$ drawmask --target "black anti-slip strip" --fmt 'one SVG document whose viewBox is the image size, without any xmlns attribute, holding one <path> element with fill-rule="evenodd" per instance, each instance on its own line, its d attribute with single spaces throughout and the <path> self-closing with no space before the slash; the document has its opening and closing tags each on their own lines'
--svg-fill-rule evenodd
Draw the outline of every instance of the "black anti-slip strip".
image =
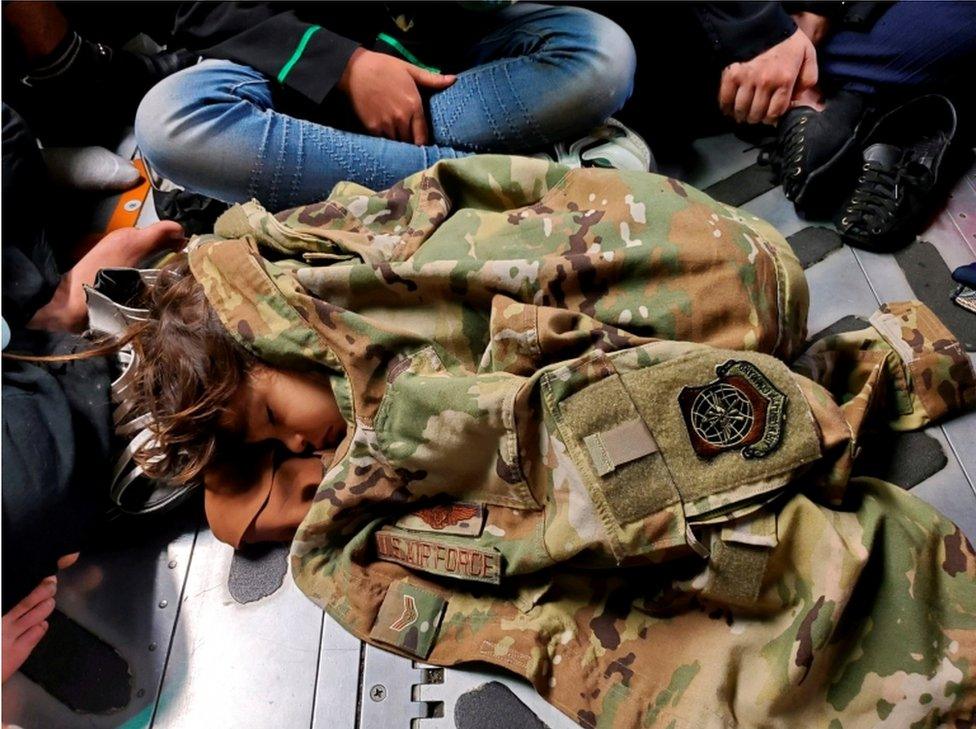
<svg viewBox="0 0 976 729">
<path fill-rule="evenodd" d="M 818 332 L 809 339 L 807 346 L 825 337 L 833 335 L 846 333 L 861 330 L 871 326 L 868 320 L 852 315 L 848 315 L 836 321 L 832 324 Z"/>
<path fill-rule="evenodd" d="M 231 595 L 236 601 L 243 604 L 259 600 L 271 595 L 281 587 L 287 570 L 288 545 L 283 543 L 261 543 L 263 544 L 246 545 L 235 552 L 231 564 L 228 580 L 228 588 Z"/>
<path fill-rule="evenodd" d="M 117 711 L 129 705 L 132 689 L 132 678 L 128 663 L 113 647 L 56 609 L 48 619 L 49 625 L 48 632 L 21 668 L 24 674 L 73 711 L 89 714 L 105 714 Z"/>
<path fill-rule="evenodd" d="M 950 298 L 958 285 L 951 279 L 951 273 L 937 249 L 927 241 L 917 240 L 910 245 L 894 254 L 916 297 L 929 307 L 955 336 L 967 351 L 976 351 L 976 316 L 962 308 L 955 305 Z"/>
<path fill-rule="evenodd" d="M 457 729 L 497 729 L 502 726 L 508 729 L 549 729 L 510 689 L 500 682 L 493 681 L 467 692 L 459 697 L 455 706 L 454 719 Z"/>
<path fill-rule="evenodd" d="M 910 489 L 943 469 L 948 463 L 947 457 L 939 441 L 923 432 L 886 432 L 861 441 L 861 451 L 853 469 L 853 474 L 876 477 L 897 485 L 905 489 Z"/>
<path fill-rule="evenodd" d="M 803 229 L 786 238 L 796 254 L 803 268 L 807 269 L 825 258 L 829 253 L 840 248 L 842 244 L 840 237 L 836 232 L 828 228 L 816 226 L 812 226 Z"/>
<path fill-rule="evenodd" d="M 704 192 L 715 199 L 732 206 L 740 206 L 756 198 L 777 186 L 774 176 L 769 166 L 763 166 L 754 164 L 706 188 Z"/>
</svg>

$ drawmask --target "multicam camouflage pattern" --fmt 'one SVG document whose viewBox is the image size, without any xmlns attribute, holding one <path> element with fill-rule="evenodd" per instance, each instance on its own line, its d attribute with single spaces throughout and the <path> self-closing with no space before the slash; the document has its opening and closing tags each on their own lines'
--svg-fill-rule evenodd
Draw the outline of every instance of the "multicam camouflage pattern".
<svg viewBox="0 0 976 729">
<path fill-rule="evenodd" d="M 915 428 L 974 404 L 973 370 L 941 324 L 918 302 L 886 307 L 864 331 L 821 340 L 788 369 L 802 347 L 808 297 L 802 272 L 783 238 L 767 224 L 665 176 L 564 168 L 523 158 L 479 157 L 441 163 L 381 193 L 340 184 L 326 202 L 270 215 L 253 202 L 233 209 L 191 251 L 191 267 L 233 337 L 261 358 L 278 366 L 326 369 L 350 426 L 292 546 L 292 573 L 301 588 L 357 637 L 438 665 L 484 660 L 523 675 L 544 697 L 585 727 L 801 726 L 838 728 L 967 725 L 976 704 L 976 557 L 960 530 L 920 501 L 887 483 L 848 477 L 859 434 L 872 420 Z M 718 442 L 703 457 L 689 433 Z"/>
</svg>

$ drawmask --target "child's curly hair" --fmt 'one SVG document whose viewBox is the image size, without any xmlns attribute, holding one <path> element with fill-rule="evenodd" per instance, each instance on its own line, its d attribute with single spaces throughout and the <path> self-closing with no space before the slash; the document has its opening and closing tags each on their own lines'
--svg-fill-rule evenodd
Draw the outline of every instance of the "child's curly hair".
<svg viewBox="0 0 976 729">
<path fill-rule="evenodd" d="M 184 485 L 199 478 L 216 456 L 220 442 L 229 436 L 227 424 L 220 424 L 235 394 L 244 383 L 257 360 L 234 341 L 207 300 L 202 286 L 184 263 L 166 270 L 148 290 L 143 306 L 149 310 L 149 319 L 132 326 L 122 338 L 132 346 L 135 359 L 133 377 L 125 393 L 134 413 L 150 413 L 149 427 L 154 437 L 133 456 L 147 476 L 176 485 Z"/>
<path fill-rule="evenodd" d="M 199 479 L 220 451 L 232 444 L 235 427 L 227 417 L 234 396 L 245 382 L 257 359 L 237 344 L 228 333 L 185 260 L 162 269 L 156 281 L 134 305 L 148 310 L 148 320 L 132 323 L 120 336 L 100 340 L 84 351 L 66 355 L 36 356 L 3 353 L 3 358 L 40 363 L 56 363 L 117 353 L 128 345 L 132 348 L 134 362 L 124 396 L 130 417 L 149 414 L 151 420 L 147 425 L 153 437 L 137 448 L 132 457 L 147 476 L 177 486 L 184 486 Z"/>
</svg>

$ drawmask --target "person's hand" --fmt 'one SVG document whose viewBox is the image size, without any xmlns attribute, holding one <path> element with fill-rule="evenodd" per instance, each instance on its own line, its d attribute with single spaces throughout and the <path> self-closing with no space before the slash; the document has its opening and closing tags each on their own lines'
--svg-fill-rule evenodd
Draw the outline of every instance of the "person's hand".
<svg viewBox="0 0 976 729">
<path fill-rule="evenodd" d="M 815 46 L 818 46 L 827 34 L 829 27 L 828 18 L 811 12 L 800 12 L 791 16 L 799 28 Z"/>
<path fill-rule="evenodd" d="M 146 228 L 138 229 L 130 227 L 117 229 L 104 236 L 70 269 L 63 275 L 49 302 L 35 312 L 27 327 L 55 332 L 82 332 L 87 324 L 88 315 L 84 285 L 92 286 L 98 271 L 103 268 L 123 267 L 128 268 L 137 266 L 151 256 L 167 250 L 176 250 L 185 246 L 186 242 L 182 226 L 174 221 L 160 221 Z"/>
<path fill-rule="evenodd" d="M 338 84 L 338 88 L 348 96 L 354 111 L 366 130 L 377 136 L 422 145 L 428 143 L 428 131 L 419 86 L 437 91 L 447 88 L 456 81 L 456 76 L 435 74 L 394 57 L 360 48 L 353 53 Z"/>
<path fill-rule="evenodd" d="M 41 581 L 33 591 L 2 616 L 2 678 L 4 683 L 19 669 L 45 634 L 49 625 L 47 619 L 54 610 L 57 587 L 57 578 L 53 575 Z"/>
<path fill-rule="evenodd" d="M 788 108 L 793 97 L 816 86 L 818 75 L 815 47 L 802 30 L 798 29 L 793 35 L 747 62 L 733 63 L 726 67 L 722 74 L 719 95 L 719 102 L 722 112 L 740 122 L 773 124 Z"/>
</svg>

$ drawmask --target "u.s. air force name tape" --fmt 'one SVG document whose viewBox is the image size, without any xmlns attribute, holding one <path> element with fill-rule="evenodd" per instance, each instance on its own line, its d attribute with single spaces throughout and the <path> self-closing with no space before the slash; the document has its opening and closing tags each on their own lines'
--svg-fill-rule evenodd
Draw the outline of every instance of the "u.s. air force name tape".
<svg viewBox="0 0 976 729">
<path fill-rule="evenodd" d="M 500 585 L 501 573 L 501 556 L 497 549 L 471 547 L 417 537 L 388 529 L 383 529 L 376 533 L 375 540 L 378 558 L 439 575 Z"/>
</svg>

